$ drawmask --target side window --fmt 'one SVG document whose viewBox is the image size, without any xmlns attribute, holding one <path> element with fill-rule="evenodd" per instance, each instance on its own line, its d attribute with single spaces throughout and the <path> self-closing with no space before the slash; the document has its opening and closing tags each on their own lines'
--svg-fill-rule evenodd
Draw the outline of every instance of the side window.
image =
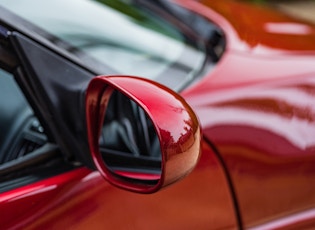
<svg viewBox="0 0 315 230">
<path fill-rule="evenodd" d="M 34 115 L 32 110 L 20 89 L 14 79 L 12 75 L 0 69 L 0 143 L 0 165 L 13 161 L 26 155 L 34 151 L 46 143 L 47 139 L 39 122 Z"/>
<path fill-rule="evenodd" d="M 58 145 L 52 140 L 48 139 L 39 121 L 35 115 L 33 110 L 16 81 L 13 75 L 0 69 L 0 193 L 14 189 L 67 171 L 72 170 L 75 166 L 65 159 Z"/>
</svg>

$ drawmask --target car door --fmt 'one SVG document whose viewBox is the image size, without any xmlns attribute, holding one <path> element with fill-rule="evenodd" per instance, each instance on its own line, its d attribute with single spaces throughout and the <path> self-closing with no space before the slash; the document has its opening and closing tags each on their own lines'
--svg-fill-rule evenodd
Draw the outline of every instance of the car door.
<svg viewBox="0 0 315 230">
<path fill-rule="evenodd" d="M 85 165 L 72 157 L 71 152 L 80 151 L 79 159 L 88 159 L 87 139 L 84 106 L 84 95 L 87 85 L 92 77 L 91 73 L 58 53 L 33 40 L 18 32 L 11 31 L 9 37 L 1 38 L 8 43 L 2 45 L 2 66 L 6 69 L 8 77 L 14 82 L 16 87 L 22 91 L 21 95 L 26 98 L 29 104 L 28 108 L 32 111 L 31 116 L 38 120 L 42 126 L 37 127 L 41 134 L 47 138 L 42 146 L 26 155 L 1 163 L 1 176 L 0 212 L 2 216 L 0 226 L 4 229 L 61 229 L 69 227 L 73 229 L 84 229 L 88 228 L 99 229 L 109 228 L 116 229 L 187 229 L 196 228 L 200 229 L 219 228 L 235 229 L 239 226 L 230 185 L 223 167 L 215 152 L 206 141 L 202 141 L 202 156 L 194 171 L 186 178 L 180 182 L 154 194 L 146 195 L 136 194 L 116 188 L 105 181 L 89 162 Z M 17 128 L 13 140 L 25 130 Z M 11 151 L 6 148 L 1 154 L 10 155 Z M 6 111 L 7 107 L 3 105 L 2 111 Z M 9 136 L 9 131 L 2 135 Z"/>
</svg>

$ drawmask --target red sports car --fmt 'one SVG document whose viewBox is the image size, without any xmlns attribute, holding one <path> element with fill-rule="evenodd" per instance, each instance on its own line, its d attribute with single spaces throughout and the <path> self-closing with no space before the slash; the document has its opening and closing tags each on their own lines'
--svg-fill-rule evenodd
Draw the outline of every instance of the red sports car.
<svg viewBox="0 0 315 230">
<path fill-rule="evenodd" d="M 236 0 L 213 1 L 209 0 L 154 0 L 49 0 L 0 0 L 0 225 L 0 229 L 308 229 L 315 228 L 315 25 L 295 19 L 264 6 Z"/>
</svg>

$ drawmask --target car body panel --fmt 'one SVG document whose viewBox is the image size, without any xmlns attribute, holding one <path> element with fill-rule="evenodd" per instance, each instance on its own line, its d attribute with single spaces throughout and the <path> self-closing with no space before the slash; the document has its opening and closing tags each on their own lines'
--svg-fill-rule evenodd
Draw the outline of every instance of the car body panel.
<svg viewBox="0 0 315 230">
<path fill-rule="evenodd" d="M 314 225 L 315 185 L 315 173 L 313 165 L 315 160 L 314 136 L 314 94 L 315 60 L 314 25 L 297 20 L 263 7 L 250 5 L 236 1 L 206 1 L 176 0 L 176 2 L 214 22 L 222 28 L 227 41 L 226 50 L 214 70 L 200 79 L 181 93 L 197 114 L 202 125 L 204 138 L 201 158 L 195 170 L 186 178 L 180 182 L 155 194 L 147 195 L 133 194 L 113 187 L 103 180 L 98 173 L 82 168 L 1 194 L 0 213 L 6 213 L 5 218 L 1 218 L 1 225 L 6 228 L 53 229 L 62 229 L 70 226 L 74 229 L 94 228 L 99 229 L 109 228 L 160 229 L 210 229 L 226 229 L 255 227 L 264 229 L 296 227 L 300 228 Z M 21 215 L 16 220 L 17 206 Z"/>
<path fill-rule="evenodd" d="M 157 193 L 148 195 L 137 194 L 118 189 L 106 182 L 98 172 L 93 172 L 83 167 L 64 174 L 4 193 L 0 195 L 1 228 L 16 229 L 63 229 L 71 226 L 71 229 L 127 229 L 190 229 L 194 228 L 201 229 L 207 229 L 211 226 L 216 229 L 237 229 L 237 222 L 229 187 L 223 170 L 215 154 L 207 144 L 203 142 L 201 159 L 193 172 L 183 180 Z"/>
<path fill-rule="evenodd" d="M 195 103 L 194 109 L 200 117 L 204 135 L 216 146 L 224 161 L 232 178 L 233 186 L 235 190 L 244 227 L 251 227 L 291 215 L 297 215 L 315 207 L 315 173 L 314 169 L 315 159 L 315 121 L 315 102 L 314 98 L 315 86 L 314 74 L 309 76 L 250 85 L 218 90 L 213 90 L 207 94 L 194 99 Z M 312 224 L 315 224 L 315 219 L 312 219 Z"/>
<path fill-rule="evenodd" d="M 226 50 L 232 50 L 236 52 L 248 53 L 265 56 L 298 53 L 305 52 L 303 53 L 314 54 L 315 50 L 314 38 L 315 36 L 315 29 L 314 25 L 308 22 L 290 17 L 263 5 L 250 4 L 246 2 L 232 0 L 218 1 L 202 0 L 198 1 L 184 0 L 174 0 L 179 4 L 196 12 L 214 22 L 222 28 L 226 36 L 227 40 Z"/>
<path fill-rule="evenodd" d="M 196 2 L 178 1 L 191 9 L 207 17 L 212 14 L 212 19 L 218 24 L 225 28 L 227 40 L 227 50 L 213 72 L 194 85 L 185 90 L 182 94 L 192 106 L 195 112 L 199 115 L 204 136 L 209 139 L 218 150 L 226 165 L 234 188 L 243 227 L 255 227 L 263 229 L 278 229 L 292 227 L 304 228 L 315 225 L 315 219 L 313 214 L 315 205 L 315 173 L 314 169 L 315 157 L 315 122 L 315 102 L 314 98 L 315 84 L 314 26 L 273 12 L 264 7 L 251 7 L 242 3 L 232 1 L 228 4 L 222 4 L 218 2 L 202 1 Z M 272 33 L 265 28 L 272 23 L 286 23 L 306 29 L 306 31 L 295 30 L 296 34 L 283 33 L 283 27 L 279 26 L 279 30 Z M 247 9 L 246 13 L 238 18 L 239 14 L 233 12 Z M 212 9 L 205 8 L 204 5 L 211 6 Z"/>
</svg>

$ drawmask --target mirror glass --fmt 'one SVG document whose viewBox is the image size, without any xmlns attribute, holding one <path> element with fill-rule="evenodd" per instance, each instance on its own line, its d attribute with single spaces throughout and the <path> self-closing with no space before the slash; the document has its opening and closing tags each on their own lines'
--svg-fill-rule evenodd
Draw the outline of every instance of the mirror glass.
<svg viewBox="0 0 315 230">
<path fill-rule="evenodd" d="M 161 151 L 159 139 L 151 120 L 144 110 L 140 106 L 123 94 L 115 90 L 114 90 L 111 96 L 106 109 L 102 129 L 99 140 L 100 152 L 107 168 L 110 170 L 113 175 L 124 180 L 128 180 L 134 183 L 140 183 L 150 185 L 156 185 L 161 176 Z"/>
</svg>

